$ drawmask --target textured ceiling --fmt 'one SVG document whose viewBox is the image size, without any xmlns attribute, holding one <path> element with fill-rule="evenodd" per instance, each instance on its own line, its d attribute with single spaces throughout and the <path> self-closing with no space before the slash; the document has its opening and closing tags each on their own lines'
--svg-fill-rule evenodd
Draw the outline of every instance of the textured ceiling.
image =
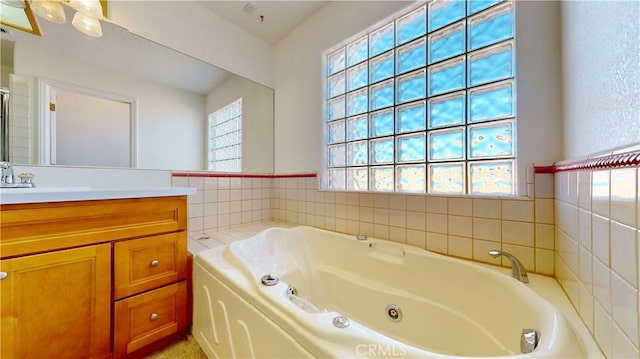
<svg viewBox="0 0 640 359">
<path fill-rule="evenodd" d="M 215 1 L 199 1 L 203 6 L 241 28 L 268 43 L 274 45 L 289 32 L 308 17 L 325 5 L 328 1 Z"/>
</svg>

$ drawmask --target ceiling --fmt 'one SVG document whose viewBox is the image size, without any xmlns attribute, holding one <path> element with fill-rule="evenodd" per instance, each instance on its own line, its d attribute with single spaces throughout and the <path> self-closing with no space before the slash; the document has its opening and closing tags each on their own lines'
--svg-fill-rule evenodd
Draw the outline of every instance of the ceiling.
<svg viewBox="0 0 640 359">
<path fill-rule="evenodd" d="M 329 2 L 328 1 L 249 1 L 235 0 L 237 1 L 197 1 L 208 9 L 255 36 L 272 45 L 274 45 L 288 33 L 304 20 Z"/>
</svg>

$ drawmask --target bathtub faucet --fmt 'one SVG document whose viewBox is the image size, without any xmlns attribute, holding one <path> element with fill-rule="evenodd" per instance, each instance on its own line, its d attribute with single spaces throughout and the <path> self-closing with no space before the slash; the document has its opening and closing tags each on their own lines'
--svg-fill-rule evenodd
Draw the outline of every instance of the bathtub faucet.
<svg viewBox="0 0 640 359">
<path fill-rule="evenodd" d="M 500 256 L 505 256 L 509 261 L 511 265 L 512 269 L 512 277 L 524 283 L 529 283 L 528 276 L 526 270 L 520 261 L 514 256 L 510 253 L 498 250 L 489 250 L 488 254 L 496 258 Z"/>
</svg>

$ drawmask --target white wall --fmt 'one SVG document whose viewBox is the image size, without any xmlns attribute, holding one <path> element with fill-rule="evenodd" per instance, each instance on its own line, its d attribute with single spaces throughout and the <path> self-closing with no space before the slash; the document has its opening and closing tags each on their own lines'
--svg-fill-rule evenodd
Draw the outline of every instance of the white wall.
<svg viewBox="0 0 640 359">
<path fill-rule="evenodd" d="M 208 115 L 242 97 L 242 171 L 256 173 L 273 173 L 274 169 L 273 144 L 274 139 L 273 126 L 273 98 L 273 90 L 238 76 L 232 76 L 207 95 L 206 106 L 206 114 Z M 205 130 L 203 135 L 207 136 L 208 130 Z"/>
<path fill-rule="evenodd" d="M 275 143 L 276 173 L 299 172 L 320 172 L 322 165 L 322 96 L 323 82 L 322 53 L 327 49 L 352 36 L 411 3 L 410 2 L 396 1 L 385 1 L 367 2 L 346 1 L 329 3 L 297 27 L 275 46 L 274 69 L 274 77 L 276 93 L 275 100 Z"/>
<path fill-rule="evenodd" d="M 15 73 L 23 76 L 38 77 L 78 86 L 91 90 L 115 94 L 137 100 L 138 122 L 137 134 L 138 138 L 138 168 L 174 169 L 202 169 L 205 145 L 201 133 L 205 119 L 205 100 L 204 96 L 163 86 L 77 60 L 46 46 L 43 42 L 44 38 L 32 38 L 33 42 L 28 44 L 24 42 L 17 43 L 15 49 Z M 33 87 L 31 108 L 37 108 L 39 95 L 35 83 Z M 38 126 L 39 116 L 37 111 L 31 111 L 34 128 Z M 39 134 L 34 134 L 34 145 L 37 141 Z M 47 57 L 47 61 L 39 60 Z"/>
<path fill-rule="evenodd" d="M 275 52 L 276 124 L 276 173 L 289 172 L 316 172 L 322 169 L 322 53 L 328 48 L 351 37 L 406 6 L 407 2 L 379 2 L 345 1 L 330 3 L 300 25 L 276 45 Z M 549 165 L 561 159 L 561 92 L 559 20 L 559 4 L 555 2 L 541 2 L 519 1 L 516 5 L 516 27 L 517 115 L 517 131 L 518 181 L 524 185 L 526 164 Z M 524 194 L 526 189 L 522 185 L 518 192 Z"/>
<path fill-rule="evenodd" d="M 267 86 L 273 87 L 272 70 L 273 50 L 271 46 L 202 6 L 196 2 L 188 1 L 109 1 L 108 16 L 110 20 L 136 34 L 214 65 Z"/>
<path fill-rule="evenodd" d="M 564 120 L 564 158 L 568 159 L 577 158 L 627 145 L 638 143 L 640 139 L 640 1 L 562 1 L 562 28 Z"/>
</svg>

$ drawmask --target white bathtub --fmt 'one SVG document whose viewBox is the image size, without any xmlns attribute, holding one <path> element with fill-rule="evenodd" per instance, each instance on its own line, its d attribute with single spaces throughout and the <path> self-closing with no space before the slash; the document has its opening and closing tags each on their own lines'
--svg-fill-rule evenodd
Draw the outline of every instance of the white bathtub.
<svg viewBox="0 0 640 359">
<path fill-rule="evenodd" d="M 552 279 L 533 275 L 529 285 L 521 283 L 502 271 L 408 246 L 373 239 L 359 240 L 352 236 L 306 227 L 297 227 L 292 229 L 272 228 L 246 240 L 237 241 L 227 246 L 198 252 L 194 264 L 194 304 L 193 335 L 210 358 L 281 358 L 324 357 L 343 358 L 376 357 L 456 357 L 565 358 L 596 357 L 600 354 L 577 327 L 569 322 L 559 309 L 530 288 L 540 279 Z M 539 343 L 533 353 L 523 354 L 520 347 L 521 331 L 526 328 L 540 332 Z M 280 279 L 279 284 L 264 286 L 260 280 L 266 273 Z M 396 305 L 402 314 L 399 320 L 391 320 L 388 305 Z M 343 329 L 333 325 L 336 317 L 348 317 L 349 325 Z M 290 294 L 289 287 L 296 288 L 296 295 Z"/>
</svg>

